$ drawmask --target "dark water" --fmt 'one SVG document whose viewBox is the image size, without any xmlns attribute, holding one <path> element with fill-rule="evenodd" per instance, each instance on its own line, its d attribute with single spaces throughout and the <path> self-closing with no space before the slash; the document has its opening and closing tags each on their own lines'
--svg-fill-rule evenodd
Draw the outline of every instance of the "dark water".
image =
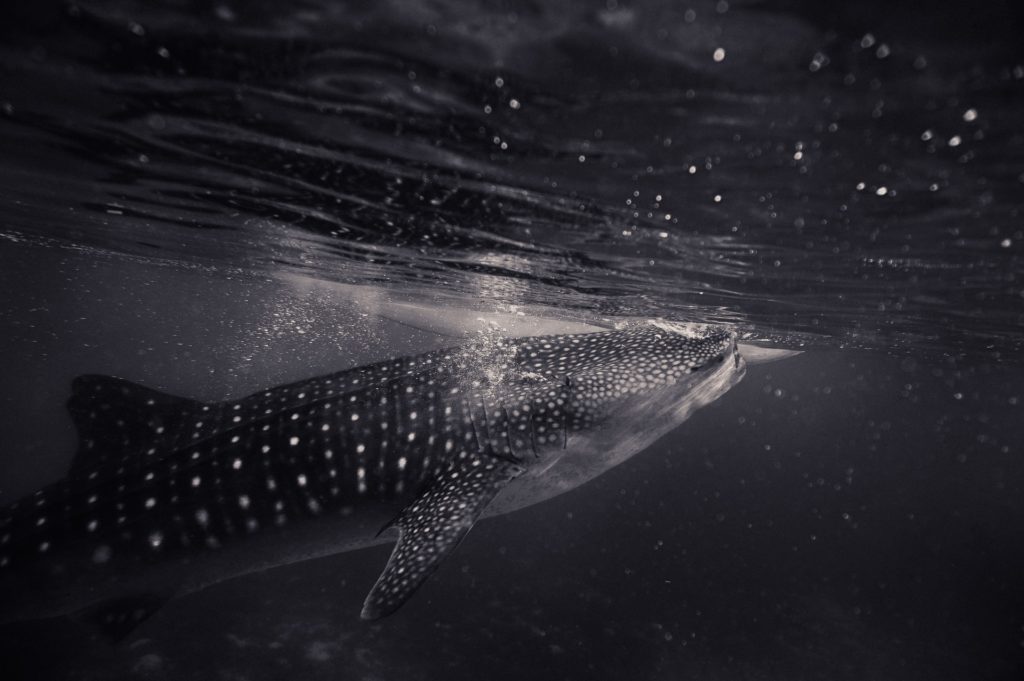
<svg viewBox="0 0 1024 681">
<path fill-rule="evenodd" d="M 65 475 L 76 440 L 63 406 L 74 375 L 115 374 L 178 394 L 211 400 L 453 342 L 394 320 L 389 303 L 408 302 L 449 323 L 498 313 L 606 323 L 648 317 L 728 324 L 743 336 L 806 352 L 794 359 L 751 367 L 740 385 L 650 449 L 570 494 L 481 524 L 402 612 L 377 624 L 358 622 L 358 608 L 388 556 L 383 546 L 244 577 L 173 602 L 121 646 L 110 647 L 64 622 L 34 623 L 3 632 L 4 678 L 443 679 L 481 678 L 1016 679 L 1024 677 L 1023 440 L 1024 264 L 1024 15 L 1014 2 L 896 8 L 880 2 L 839 7 L 799 2 L 293 3 L 132 2 L 33 5 L 14 9 L 0 28 L 0 443 L 0 500 L 7 503 Z"/>
</svg>

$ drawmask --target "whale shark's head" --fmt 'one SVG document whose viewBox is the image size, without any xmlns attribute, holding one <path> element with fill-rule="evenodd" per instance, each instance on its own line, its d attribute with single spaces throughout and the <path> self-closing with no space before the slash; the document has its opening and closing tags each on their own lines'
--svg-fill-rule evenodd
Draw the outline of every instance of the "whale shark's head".
<svg viewBox="0 0 1024 681">
<path fill-rule="evenodd" d="M 670 403 L 680 399 L 689 399 L 689 393 L 699 390 L 709 374 L 732 374 L 741 368 L 742 361 L 737 353 L 735 336 L 728 328 L 654 320 L 611 334 L 603 352 L 594 352 L 588 365 L 573 378 L 581 399 L 590 399 L 596 408 L 602 405 L 620 410 L 639 402 L 638 409 L 649 409 L 648 403 L 653 397 Z"/>
<path fill-rule="evenodd" d="M 634 455 L 687 419 L 695 410 L 717 399 L 742 378 L 745 364 L 737 351 L 735 335 L 728 328 L 655 321 L 635 324 L 619 330 L 595 333 L 531 338 L 518 348 L 522 369 L 550 382 L 566 380 L 562 390 L 545 389 L 535 421 L 547 433 L 559 433 L 541 453 L 539 464 L 501 495 L 493 505 L 496 513 L 528 505 L 572 489 Z"/>
<path fill-rule="evenodd" d="M 738 366 L 740 360 L 736 350 L 735 335 L 723 327 L 697 325 L 656 320 L 631 325 L 618 330 L 595 333 L 529 338 L 518 347 L 518 368 L 524 375 L 547 379 L 565 376 L 581 398 L 595 405 L 631 395 L 650 392 L 679 383 L 686 377 L 729 360 Z"/>
<path fill-rule="evenodd" d="M 735 333 L 725 327 L 719 326 L 659 320 L 649 320 L 646 324 L 650 332 L 657 336 L 661 336 L 663 332 L 672 349 L 671 352 L 681 352 L 689 368 L 695 371 L 717 362 L 731 359 L 734 363 L 739 359 Z"/>
</svg>

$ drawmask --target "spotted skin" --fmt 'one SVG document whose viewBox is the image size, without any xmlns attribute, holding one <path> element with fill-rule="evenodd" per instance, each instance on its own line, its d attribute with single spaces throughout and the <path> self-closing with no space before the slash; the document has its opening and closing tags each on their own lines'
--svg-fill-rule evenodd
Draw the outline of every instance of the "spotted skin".
<svg viewBox="0 0 1024 681">
<path fill-rule="evenodd" d="M 367 597 L 361 614 L 364 619 L 376 619 L 395 612 L 409 596 L 438 566 L 440 562 L 468 532 L 485 506 L 503 486 L 520 474 L 524 468 L 506 461 L 473 458 L 468 461 L 454 460 L 448 463 L 438 480 L 396 518 L 394 526 L 399 528 L 400 538 L 382 574 Z"/>
<path fill-rule="evenodd" d="M 740 364 L 732 335 L 719 328 L 698 333 L 667 324 L 644 324 L 618 331 L 502 340 L 468 345 L 379 363 L 262 391 L 239 400 L 209 404 L 169 396 L 118 378 L 85 375 L 75 380 L 68 406 L 80 434 L 80 446 L 67 477 L 0 511 L 0 622 L 47 616 L 124 602 L 102 616 L 124 622 L 124 608 L 136 606 L 130 618 L 142 620 L 168 598 L 242 573 L 375 543 L 381 526 L 398 527 L 400 539 L 386 569 L 366 600 L 363 617 L 382 617 L 398 608 L 457 544 L 481 514 L 525 505 L 578 484 L 635 451 L 649 434 L 622 436 L 655 404 L 667 425 L 645 429 L 652 434 L 685 417 L 664 410 L 690 393 L 708 393 L 700 404 L 715 397 L 697 377 L 725 372 L 738 375 Z"/>
</svg>

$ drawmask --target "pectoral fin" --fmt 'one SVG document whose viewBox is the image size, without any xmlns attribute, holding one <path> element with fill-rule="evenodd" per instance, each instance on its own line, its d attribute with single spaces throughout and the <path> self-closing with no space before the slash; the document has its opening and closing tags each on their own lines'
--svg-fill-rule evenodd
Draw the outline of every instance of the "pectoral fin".
<svg viewBox="0 0 1024 681">
<path fill-rule="evenodd" d="M 512 463 L 488 457 L 482 459 L 456 460 L 439 476 L 437 481 L 406 508 L 390 525 L 399 528 L 399 538 L 386 567 L 367 597 L 361 615 L 363 619 L 377 619 L 390 614 L 399 608 L 436 569 L 442 560 L 458 545 L 487 505 L 504 485 L 523 472 L 523 468 Z"/>
</svg>

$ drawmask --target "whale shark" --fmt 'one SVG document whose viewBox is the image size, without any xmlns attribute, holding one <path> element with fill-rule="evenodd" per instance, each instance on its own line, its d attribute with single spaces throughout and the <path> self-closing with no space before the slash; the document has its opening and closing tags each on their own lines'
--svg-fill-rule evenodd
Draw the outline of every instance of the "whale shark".
<svg viewBox="0 0 1024 681">
<path fill-rule="evenodd" d="M 746 367 L 733 333 L 726 329 L 655 321 L 595 332 L 478 340 L 414 356 L 402 357 L 263 390 L 242 398 L 212 404 L 169 395 L 117 377 L 87 374 L 74 379 L 67 407 L 79 434 L 79 445 L 67 476 L 0 511 L 0 624 L 65 615 L 90 621 L 115 641 L 127 635 L 170 599 L 243 574 L 397 539 L 389 560 L 367 596 L 360 616 L 373 620 L 393 613 L 423 584 L 480 518 L 516 510 L 571 490 L 646 448 L 739 381 Z"/>
</svg>

